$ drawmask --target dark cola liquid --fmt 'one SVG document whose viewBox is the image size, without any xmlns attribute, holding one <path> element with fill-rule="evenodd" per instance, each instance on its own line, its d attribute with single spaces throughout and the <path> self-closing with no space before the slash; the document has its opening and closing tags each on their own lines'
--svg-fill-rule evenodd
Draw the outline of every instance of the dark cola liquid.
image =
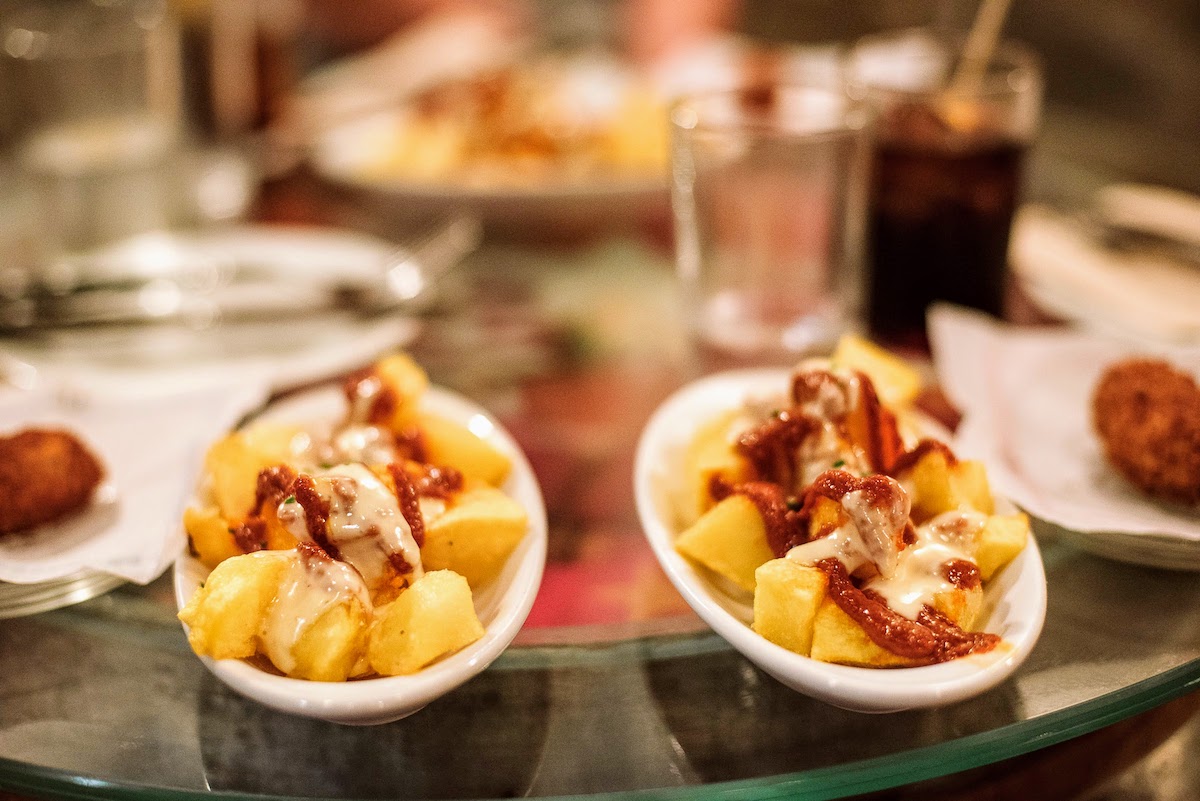
<svg viewBox="0 0 1200 801">
<path fill-rule="evenodd" d="M 870 215 L 869 324 L 876 337 L 898 344 L 925 346 L 925 312 L 933 301 L 948 301 L 999 315 L 1003 313 L 1010 228 L 1016 206 L 1023 145 L 1005 141 L 977 142 L 965 148 L 948 148 L 929 143 L 919 146 L 885 141 L 878 144 L 874 164 Z"/>
</svg>

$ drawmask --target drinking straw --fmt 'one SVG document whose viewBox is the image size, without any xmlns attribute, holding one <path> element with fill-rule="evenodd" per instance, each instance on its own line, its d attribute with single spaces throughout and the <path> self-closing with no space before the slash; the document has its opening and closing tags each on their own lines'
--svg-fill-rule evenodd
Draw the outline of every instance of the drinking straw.
<svg viewBox="0 0 1200 801">
<path fill-rule="evenodd" d="M 966 39 L 962 55 L 948 88 L 948 94 L 968 97 L 978 91 L 995 48 L 1012 0 L 983 0 Z"/>
</svg>

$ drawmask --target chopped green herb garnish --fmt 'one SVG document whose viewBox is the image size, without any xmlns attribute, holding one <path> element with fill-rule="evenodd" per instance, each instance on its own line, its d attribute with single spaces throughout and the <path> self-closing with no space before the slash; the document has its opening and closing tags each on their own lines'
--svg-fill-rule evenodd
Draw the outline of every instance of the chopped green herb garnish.
<svg viewBox="0 0 1200 801">
<path fill-rule="evenodd" d="M 775 418 L 781 417 L 784 413 L 782 409 L 776 408 L 771 410 L 770 415 L 772 417 L 777 417 Z"/>
<path fill-rule="evenodd" d="M 799 511 L 801 507 L 801 504 L 798 498 L 791 496 L 786 499 L 786 505 L 789 511 Z"/>
<path fill-rule="evenodd" d="M 282 502 L 285 504 L 291 504 L 296 502 L 296 499 L 294 495 L 290 495 Z"/>
<path fill-rule="evenodd" d="M 330 469 L 334 467 L 333 463 L 327 462 L 321 462 L 319 466 L 322 469 Z"/>
<path fill-rule="evenodd" d="M 846 463 L 844 459 L 840 459 L 833 463 L 832 468 L 839 468 L 843 467 Z"/>
</svg>

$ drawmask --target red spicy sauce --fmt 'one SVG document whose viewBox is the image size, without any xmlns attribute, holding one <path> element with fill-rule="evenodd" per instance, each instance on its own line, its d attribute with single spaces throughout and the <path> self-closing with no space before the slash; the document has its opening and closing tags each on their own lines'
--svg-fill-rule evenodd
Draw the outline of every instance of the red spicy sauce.
<svg viewBox="0 0 1200 801">
<path fill-rule="evenodd" d="M 898 455 L 887 469 L 888 474 L 894 476 L 911 468 L 926 455 L 934 452 L 941 453 L 946 460 L 947 465 L 952 466 L 958 463 L 958 459 L 951 449 L 944 443 L 935 439 L 926 438 L 921 440 L 911 449 Z"/>
<path fill-rule="evenodd" d="M 766 422 L 742 434 L 736 443 L 736 451 L 750 463 L 754 476 L 761 481 L 768 481 L 784 486 L 793 486 L 798 469 L 795 452 L 814 428 L 812 421 L 796 410 L 779 412 Z"/>
<path fill-rule="evenodd" d="M 838 559 L 825 559 L 815 563 L 829 578 L 828 593 L 838 607 L 855 621 L 875 644 L 890 652 L 920 664 L 931 664 L 948 661 L 972 653 L 982 653 L 992 650 L 1000 641 L 1000 636 L 991 633 L 965 631 L 939 612 L 926 605 L 915 622 L 894 612 L 878 594 L 862 590 L 854 585 L 843 564 Z"/>
<path fill-rule="evenodd" d="M 859 402 L 860 406 L 859 414 L 853 416 L 848 425 L 848 430 L 852 440 L 865 450 L 873 470 L 884 471 L 897 457 L 903 449 L 903 444 L 899 434 L 898 425 L 895 415 L 882 404 L 871 381 L 865 374 L 856 371 L 859 380 L 860 392 Z"/>
<path fill-rule="evenodd" d="M 400 463 L 394 462 L 388 465 L 388 470 L 393 480 L 396 495 L 401 512 L 408 524 L 416 544 L 420 547 L 424 546 L 425 534 L 423 520 L 419 505 L 418 493 L 408 474 Z"/>
<path fill-rule="evenodd" d="M 256 483 L 256 493 L 254 507 L 251 514 L 261 514 L 265 504 L 276 505 L 289 493 L 296 474 L 289 466 L 281 464 L 263 469 L 259 472 Z"/>
<path fill-rule="evenodd" d="M 439 498 L 445 500 L 462 489 L 463 483 L 463 474 L 455 468 L 421 464 L 422 474 L 415 478 L 414 485 L 416 492 L 419 497 Z"/>
<path fill-rule="evenodd" d="M 973 562 L 955 559 L 945 562 L 942 567 L 943 575 L 948 582 L 961 589 L 969 590 L 982 586 L 982 578 L 978 567 Z"/>
<path fill-rule="evenodd" d="M 395 391 L 390 387 L 385 385 L 373 368 L 369 367 L 349 375 L 342 386 L 343 392 L 351 408 L 355 408 L 360 400 L 370 393 L 371 401 L 365 416 L 365 423 L 373 425 L 387 425 L 392 419 L 399 405 L 399 399 Z M 377 385 L 372 392 L 366 388 L 371 382 Z"/>
<path fill-rule="evenodd" d="M 330 512 L 330 504 L 319 493 L 312 478 L 302 473 L 293 482 L 292 491 L 305 513 L 306 523 L 310 538 L 334 559 L 340 559 L 340 551 L 330 539 L 328 528 L 328 519 Z"/>
</svg>

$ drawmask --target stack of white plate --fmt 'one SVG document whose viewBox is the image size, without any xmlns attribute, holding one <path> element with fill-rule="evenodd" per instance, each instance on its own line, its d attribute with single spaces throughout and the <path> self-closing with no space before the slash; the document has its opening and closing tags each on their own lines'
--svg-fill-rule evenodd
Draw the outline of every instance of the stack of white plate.
<svg viewBox="0 0 1200 801">
<path fill-rule="evenodd" d="M 123 579 L 109 574 L 95 571 L 82 571 L 70 576 L 47 582 L 28 584 L 0 582 L 0 619 L 33 615 L 89 600 L 125 583 Z"/>
</svg>

